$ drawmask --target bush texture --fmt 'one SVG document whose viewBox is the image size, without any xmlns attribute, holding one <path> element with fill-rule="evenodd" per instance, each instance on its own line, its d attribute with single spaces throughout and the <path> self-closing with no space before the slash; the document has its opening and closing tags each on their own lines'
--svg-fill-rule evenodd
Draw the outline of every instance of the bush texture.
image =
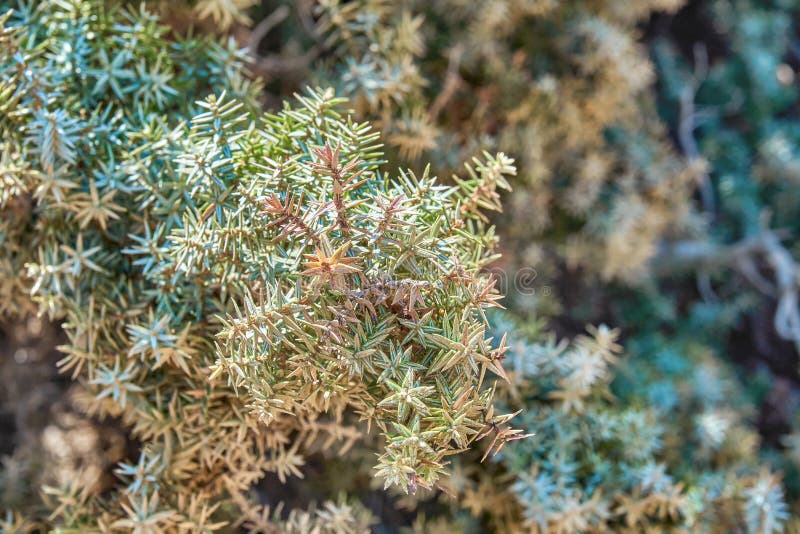
<svg viewBox="0 0 800 534">
<path fill-rule="evenodd" d="M 140 455 L 116 470 L 123 485 L 102 498 L 92 494 L 93 480 L 68 480 L 45 491 L 58 505 L 50 520 L 67 528 L 202 529 L 224 524 L 210 518 L 222 503 L 236 501 L 266 472 L 300 475 L 304 449 L 322 440 L 348 448 L 359 438 L 358 419 L 384 436 L 375 476 L 408 492 L 433 485 L 445 469 L 446 457 L 491 434 L 494 450 L 518 436 L 492 408 L 492 389 L 482 387 L 487 371 L 502 376 L 503 347 L 487 336 L 484 309 L 496 304 L 494 282 L 477 270 L 492 258 L 493 234 L 485 229 L 481 209 L 496 208 L 496 190 L 514 170 L 511 160 L 501 154 L 467 168 L 467 177 L 454 187 L 409 172 L 392 181 L 378 171 L 381 156 L 375 133 L 338 112 L 333 92 L 312 92 L 279 113 L 255 117 L 245 103 L 218 95 L 196 102 L 197 112 L 188 123 L 180 116 L 195 109 L 177 89 L 186 82 L 173 74 L 162 29 L 148 12 L 105 11 L 99 3 L 39 6 L 36 16 L 73 34 L 40 36 L 24 14 L 6 16 L 6 109 L 3 121 L 4 152 L 15 164 L 3 172 L 14 184 L 3 191 L 9 229 L 20 221 L 41 231 L 35 258 L 27 258 L 32 295 L 42 311 L 62 321 L 68 338 L 59 367 L 84 383 L 83 401 L 90 414 L 118 417 L 142 445 Z M 217 53 L 185 73 L 249 96 L 234 55 L 205 41 L 202 54 Z M 30 243 L 10 232 L 3 245 L 18 252 L 10 258 L 20 262 Z M 64 76 L 59 78 L 48 50 L 83 54 L 67 58 Z M 68 46 L 72 38 L 90 35 L 102 46 L 98 51 Z"/>
<path fill-rule="evenodd" d="M 95 0 L 0 1 L 0 314 L 4 335 L 0 385 L 34 373 L 30 346 L 60 337 L 56 367 L 65 377 L 21 393 L 19 401 L 56 406 L 28 426 L 18 423 L 36 411 L 0 390 L 0 424 L 12 405 L 18 435 L 0 470 L 0 531 L 5 532 L 593 532 L 770 533 L 800 529 L 800 435 L 798 415 L 797 179 L 797 7 L 786 1 L 591 1 L 512 0 L 423 2 L 198 0 L 136 3 Z M 532 273 L 533 287 L 514 286 L 519 266 Z"/>
</svg>

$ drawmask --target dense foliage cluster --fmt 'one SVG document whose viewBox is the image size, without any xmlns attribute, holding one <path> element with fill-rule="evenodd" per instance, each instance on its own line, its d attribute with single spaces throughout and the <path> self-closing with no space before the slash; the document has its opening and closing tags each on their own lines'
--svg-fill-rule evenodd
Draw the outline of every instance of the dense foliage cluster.
<svg viewBox="0 0 800 534">
<path fill-rule="evenodd" d="M 0 531 L 269 532 L 775 532 L 800 530 L 799 275 L 796 267 L 800 184 L 797 80 L 800 6 L 786 0 L 551 1 L 207 0 L 132 2 L 85 0 L 0 2 L 0 317 L 17 339 L 43 338 L 46 319 L 64 331 L 56 367 L 74 383 L 48 427 L 27 433 L 0 467 Z M 31 364 L 27 347 L 0 365 L 0 385 Z M 0 422 L 12 396 L 0 394 Z"/>
<path fill-rule="evenodd" d="M 789 515 L 780 478 L 758 460 L 759 436 L 747 423 L 747 406 L 730 401 L 744 398 L 734 380 L 707 355 L 693 358 L 678 354 L 662 355 L 651 378 L 643 368 L 636 373 L 663 396 L 647 398 L 641 384 L 623 385 L 624 375 L 615 381 L 616 396 L 610 394 L 622 348 L 617 343 L 619 332 L 602 326 L 576 338 L 571 345 L 547 337 L 536 343 L 511 339 L 508 364 L 510 387 L 499 396 L 504 406 L 520 407 L 537 406 L 537 411 L 526 410 L 520 422 L 534 437 L 509 448 L 500 463 L 510 475 L 508 491 L 516 498 L 524 527 L 535 532 L 570 532 L 593 531 L 639 532 L 645 528 L 658 531 L 699 532 L 730 532 L 744 526 L 748 532 L 778 532 Z M 522 530 L 512 524 L 511 530 Z"/>
<path fill-rule="evenodd" d="M 253 89 L 243 82 L 235 54 L 207 43 L 182 42 L 170 58 L 163 28 L 146 12 L 107 11 L 97 2 L 51 5 L 5 17 L 3 157 L 5 228 L 4 242 L 13 271 L 25 260 L 28 273 L 8 275 L 32 281 L 30 292 L 42 311 L 63 321 L 68 339 L 58 366 L 85 384 L 82 400 L 90 413 L 120 418 L 142 444 L 140 455 L 116 470 L 124 485 L 102 498 L 92 491 L 95 479 L 64 480 L 45 492 L 58 505 L 50 520 L 67 527 L 176 528 L 189 531 L 223 525 L 213 513 L 227 499 L 253 514 L 242 494 L 266 472 L 300 475 L 304 449 L 322 441 L 350 447 L 359 438 L 358 419 L 385 435 L 376 476 L 409 492 L 433 485 L 445 468 L 445 458 L 488 434 L 495 449 L 518 436 L 491 407 L 492 389 L 481 387 L 487 371 L 502 376 L 503 347 L 487 336 L 483 309 L 496 303 L 494 281 L 477 270 L 492 258 L 493 235 L 485 230 L 481 209 L 496 207 L 496 191 L 515 168 L 503 154 L 476 162 L 456 188 L 439 185 L 430 177 L 406 173 L 393 182 L 379 172 L 380 146 L 368 127 L 340 114 L 332 91 L 312 92 L 278 114 L 256 118 L 247 111 Z M 243 96 L 248 104 L 219 95 L 200 101 L 189 124 L 192 91 L 178 92 L 194 76 Z M 26 235 L 14 229 L 41 228 L 32 257 Z M 44 31 L 57 25 L 64 33 Z M 172 72 L 182 60 L 184 72 Z"/>
</svg>

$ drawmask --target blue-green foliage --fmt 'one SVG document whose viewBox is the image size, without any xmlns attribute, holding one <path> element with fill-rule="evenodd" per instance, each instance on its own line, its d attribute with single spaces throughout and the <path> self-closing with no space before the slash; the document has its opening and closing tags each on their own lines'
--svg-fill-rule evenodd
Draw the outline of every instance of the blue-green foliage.
<svg viewBox="0 0 800 534">
<path fill-rule="evenodd" d="M 505 447 L 499 461 L 510 479 L 508 491 L 517 499 L 525 525 L 537 532 L 612 531 L 637 532 L 644 528 L 680 531 L 725 532 L 746 522 L 751 532 L 778 532 L 789 516 L 779 479 L 765 470 L 765 464 L 758 458 L 759 438 L 750 423 L 746 397 L 736 380 L 712 355 L 691 346 L 654 339 L 650 346 L 632 341 L 625 354 L 616 342 L 619 333 L 603 327 L 593 328 L 570 344 L 534 332 L 532 342 L 520 337 L 510 340 L 507 367 L 512 385 L 500 395 L 508 409 L 525 408 L 519 423 L 533 437 Z M 500 326 L 519 332 L 526 329 L 501 321 Z"/>
</svg>

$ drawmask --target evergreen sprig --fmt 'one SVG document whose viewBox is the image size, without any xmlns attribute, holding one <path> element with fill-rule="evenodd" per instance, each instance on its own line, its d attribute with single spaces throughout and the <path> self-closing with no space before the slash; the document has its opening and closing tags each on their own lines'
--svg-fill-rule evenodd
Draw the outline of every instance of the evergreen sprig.
<svg viewBox="0 0 800 534">
<path fill-rule="evenodd" d="M 498 208 L 494 191 L 515 168 L 503 154 L 479 163 L 457 187 L 442 185 L 426 173 L 403 172 L 393 181 L 383 174 L 379 135 L 341 111 L 344 101 L 328 91 L 311 90 L 277 113 L 255 114 L 252 95 L 258 87 L 245 81 L 239 54 L 208 39 L 165 40 L 166 30 L 147 10 L 127 11 L 90 0 L 28 6 L 4 16 L 3 37 L 8 43 L 0 53 L 5 113 L 0 118 L 3 143 L 3 242 L 15 282 L 8 292 L 27 286 L 40 311 L 62 321 L 67 338 L 59 366 L 83 384 L 80 399 L 89 413 L 119 417 L 142 446 L 139 456 L 122 462 L 115 473 L 122 483 L 101 494 L 94 478 L 47 479 L 52 524 L 74 529 L 220 529 L 230 518 L 230 504 L 237 503 L 248 522 L 269 512 L 244 494 L 268 471 L 282 479 L 302 475 L 305 453 L 317 439 L 353 446 L 357 418 L 382 433 L 376 477 L 407 492 L 432 487 L 446 470 L 448 459 L 482 436 L 493 435 L 492 449 L 522 435 L 504 426 L 509 417 L 494 415 L 486 370 L 502 375 L 502 349 L 488 335 L 484 309 L 497 305 L 494 281 L 480 269 L 493 259 L 494 236 L 478 212 Z M 337 520 L 338 504 L 318 510 L 315 522 L 369 524 L 343 503 L 347 512 Z M 197 91 L 221 90 L 202 100 Z"/>
</svg>

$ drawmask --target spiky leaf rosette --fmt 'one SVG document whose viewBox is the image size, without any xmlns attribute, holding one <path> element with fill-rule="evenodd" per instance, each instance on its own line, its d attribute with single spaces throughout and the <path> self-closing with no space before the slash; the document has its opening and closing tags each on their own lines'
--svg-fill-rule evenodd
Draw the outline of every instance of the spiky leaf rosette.
<svg viewBox="0 0 800 534">
<path fill-rule="evenodd" d="M 491 416 L 491 389 L 481 387 L 488 370 L 501 375 L 502 348 L 493 348 L 482 309 L 497 305 L 493 279 L 478 270 L 492 259 L 493 234 L 485 230 L 478 209 L 492 206 L 495 186 L 504 186 L 503 174 L 514 172 L 510 160 L 501 154 L 477 165 L 459 187 L 444 187 L 426 174 L 419 177 L 408 171 L 392 181 L 377 171 L 381 160 L 375 133 L 339 114 L 331 92 L 302 97 L 300 110 L 287 109 L 245 128 L 233 128 L 236 104 L 208 101 L 208 112 L 195 118 L 180 187 L 192 191 L 193 204 L 169 239 L 167 256 L 175 259 L 171 278 L 212 295 L 233 294 L 234 311 L 223 319 L 212 377 L 224 376 L 260 422 L 268 427 L 289 428 L 327 412 L 338 422 L 349 408 L 385 436 L 385 449 L 379 458 L 378 473 L 387 482 L 413 492 L 418 484 L 429 488 L 443 471 L 445 457 L 467 447 L 473 439 L 506 420 Z M 214 287 L 207 280 L 221 280 L 228 288 Z"/>
</svg>

